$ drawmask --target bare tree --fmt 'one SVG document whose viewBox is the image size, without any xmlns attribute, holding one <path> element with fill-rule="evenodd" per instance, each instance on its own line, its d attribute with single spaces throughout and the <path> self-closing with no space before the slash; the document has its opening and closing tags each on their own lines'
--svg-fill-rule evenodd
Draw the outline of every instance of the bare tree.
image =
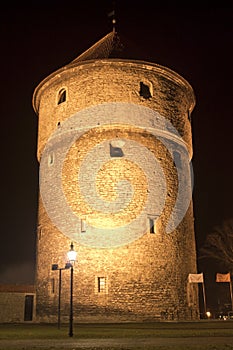
<svg viewBox="0 0 233 350">
<path fill-rule="evenodd" d="M 207 235 L 205 242 L 199 251 L 199 259 L 210 258 L 215 260 L 225 271 L 233 272 L 233 218 L 225 220 L 222 225 L 214 228 L 213 232 Z"/>
</svg>

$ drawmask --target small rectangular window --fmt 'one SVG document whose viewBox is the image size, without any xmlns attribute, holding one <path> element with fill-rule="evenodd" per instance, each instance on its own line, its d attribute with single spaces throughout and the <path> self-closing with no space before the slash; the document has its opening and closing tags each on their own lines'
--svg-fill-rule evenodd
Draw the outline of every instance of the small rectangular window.
<svg viewBox="0 0 233 350">
<path fill-rule="evenodd" d="M 50 153 L 48 157 L 48 164 L 49 166 L 53 165 L 54 161 L 54 153 Z"/>
<path fill-rule="evenodd" d="M 66 101 L 66 89 L 61 89 L 58 94 L 58 99 L 57 104 L 60 104 Z"/>
<path fill-rule="evenodd" d="M 124 155 L 123 150 L 119 147 L 112 146 L 110 142 L 110 156 L 113 157 L 123 157 Z"/>
<path fill-rule="evenodd" d="M 156 233 L 155 228 L 155 223 L 154 219 L 150 218 L 149 219 L 149 230 L 151 231 L 149 231 L 151 234 L 155 234 Z"/>
<path fill-rule="evenodd" d="M 187 115 L 188 113 L 188 119 L 191 124 L 191 113 L 188 109 Z"/>
<path fill-rule="evenodd" d="M 140 82 L 140 89 L 139 93 L 141 97 L 142 96 L 144 99 L 148 99 L 152 97 L 151 90 L 151 86 L 148 85 L 142 82 Z"/>
<path fill-rule="evenodd" d="M 81 220 L 81 232 L 86 232 L 86 221 L 82 219 Z"/>
<path fill-rule="evenodd" d="M 105 293 L 106 291 L 106 277 L 98 277 L 98 293 Z"/>
<path fill-rule="evenodd" d="M 43 230 L 41 226 L 39 226 L 38 229 L 37 233 L 38 231 L 38 240 L 40 240 L 42 236 L 43 232 Z"/>
<path fill-rule="evenodd" d="M 50 286 L 49 291 L 50 289 L 50 294 L 54 294 L 55 292 L 55 280 L 56 279 L 52 278 L 50 280 Z M 55 266 L 54 264 L 53 266 Z"/>
</svg>

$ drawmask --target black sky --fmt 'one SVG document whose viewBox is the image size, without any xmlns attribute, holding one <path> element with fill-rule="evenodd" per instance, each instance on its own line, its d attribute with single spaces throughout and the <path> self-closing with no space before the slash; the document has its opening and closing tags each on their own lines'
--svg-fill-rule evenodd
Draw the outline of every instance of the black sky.
<svg viewBox="0 0 233 350">
<path fill-rule="evenodd" d="M 33 110 L 31 102 L 34 89 L 46 76 L 68 63 L 111 30 L 111 22 L 107 15 L 112 9 L 112 1 L 71 1 L 49 0 L 25 4 L 22 0 L 18 5 L 7 4 L 1 10 L 0 17 L 1 39 L 1 176 L 0 264 L 0 283 L 32 281 L 35 258 L 35 247 L 37 212 L 38 182 L 38 166 L 36 158 L 37 130 L 37 116 Z M 185 4 L 179 1 L 122 1 L 116 1 L 117 30 L 131 58 L 142 59 L 160 64 L 172 69 L 189 81 L 195 92 L 197 103 L 192 115 L 193 140 L 194 152 L 193 162 L 194 172 L 194 205 L 197 248 L 202 244 L 206 235 L 216 225 L 233 216 L 233 167 L 232 163 L 233 139 L 232 48 L 232 2 L 223 0 L 218 2 L 190 1 Z"/>
</svg>

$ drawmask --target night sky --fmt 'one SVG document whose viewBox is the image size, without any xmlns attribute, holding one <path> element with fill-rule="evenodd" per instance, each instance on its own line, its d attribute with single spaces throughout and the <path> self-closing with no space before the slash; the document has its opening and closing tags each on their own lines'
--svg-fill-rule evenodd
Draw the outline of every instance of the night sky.
<svg viewBox="0 0 233 350">
<path fill-rule="evenodd" d="M 112 1 L 51 1 L 31 1 L 29 6 L 22 1 L 15 5 L 10 3 L 1 9 L 0 17 L 1 37 L 1 201 L 0 240 L 0 283 L 32 283 L 34 275 L 38 188 L 38 165 L 36 157 L 37 137 L 37 117 L 32 107 L 32 94 L 37 85 L 48 75 L 71 61 L 102 37 L 113 29 L 108 14 L 112 9 Z M 188 1 L 186 5 L 179 1 L 122 1 L 116 1 L 117 31 L 130 58 L 147 60 L 170 68 L 185 78 L 193 87 L 197 102 L 192 115 L 193 142 L 194 152 L 193 162 L 194 174 L 194 189 L 193 193 L 197 249 L 203 244 L 205 237 L 214 227 L 233 215 L 233 168 L 232 164 L 233 136 L 232 51 L 232 2 L 223 0 L 216 2 Z"/>
</svg>

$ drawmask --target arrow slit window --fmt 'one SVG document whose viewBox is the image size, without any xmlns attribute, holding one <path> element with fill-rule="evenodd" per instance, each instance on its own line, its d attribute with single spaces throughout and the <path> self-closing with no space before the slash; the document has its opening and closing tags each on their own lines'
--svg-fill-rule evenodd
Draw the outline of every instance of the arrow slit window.
<svg viewBox="0 0 233 350">
<path fill-rule="evenodd" d="M 149 231 L 151 234 L 155 234 L 156 232 L 155 224 L 155 220 L 153 218 L 149 218 Z"/>
<path fill-rule="evenodd" d="M 81 220 L 81 232 L 86 232 L 86 221 L 82 219 Z"/>
<path fill-rule="evenodd" d="M 48 159 L 48 165 L 51 166 L 53 165 L 54 161 L 54 153 L 53 152 L 49 154 Z"/>
<path fill-rule="evenodd" d="M 105 286 L 106 284 L 105 277 L 98 277 L 98 292 L 101 293 L 105 292 Z"/>
<path fill-rule="evenodd" d="M 106 294 L 108 293 L 107 278 L 106 276 L 102 276 L 100 277 L 96 277 L 95 284 L 95 288 L 96 294 Z"/>
</svg>

